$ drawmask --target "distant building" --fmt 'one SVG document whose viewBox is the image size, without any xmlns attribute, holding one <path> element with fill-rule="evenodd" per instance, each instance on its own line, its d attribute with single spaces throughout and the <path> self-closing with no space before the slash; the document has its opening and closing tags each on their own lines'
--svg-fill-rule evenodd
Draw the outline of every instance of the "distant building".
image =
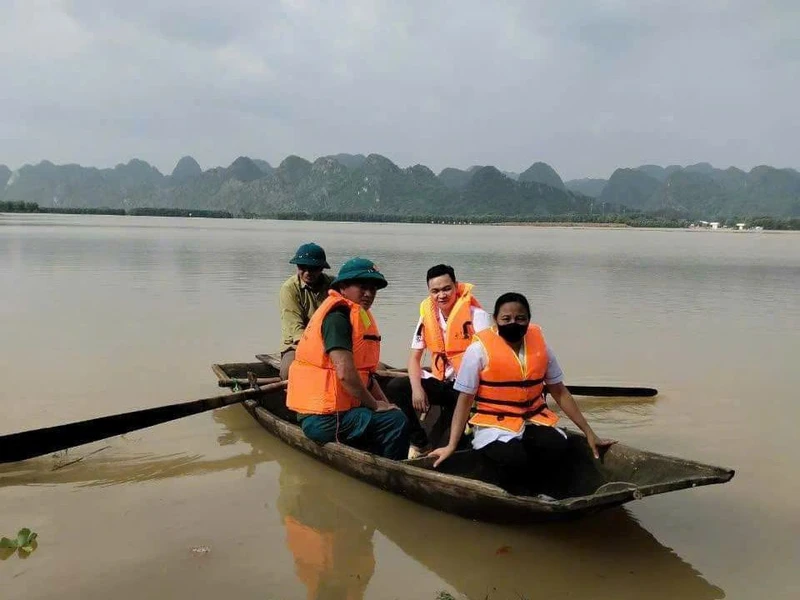
<svg viewBox="0 0 800 600">
<path fill-rule="evenodd" d="M 741 231 L 745 229 L 746 225 L 745 223 L 737 223 L 736 226 L 739 231 Z"/>
<path fill-rule="evenodd" d="M 719 222 L 710 222 L 709 224 L 712 230 L 715 230 L 719 228 L 720 224 Z"/>
</svg>

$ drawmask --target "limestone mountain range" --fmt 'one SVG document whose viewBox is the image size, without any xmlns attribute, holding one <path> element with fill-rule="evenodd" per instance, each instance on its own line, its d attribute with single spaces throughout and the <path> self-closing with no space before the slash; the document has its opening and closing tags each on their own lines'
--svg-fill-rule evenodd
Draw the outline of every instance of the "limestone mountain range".
<svg viewBox="0 0 800 600">
<path fill-rule="evenodd" d="M 203 169 L 190 155 L 180 159 L 168 175 L 138 158 L 105 170 L 72 164 L 58 165 L 45 161 L 13 170 L 0 164 L 0 201 L 34 202 L 44 207 L 127 208 L 145 207 L 226 210 L 235 214 L 316 213 L 364 213 L 394 215 L 500 215 L 525 217 L 629 212 L 712 219 L 749 216 L 800 217 L 800 171 L 759 165 L 748 172 L 732 167 L 720 170 L 706 163 L 684 166 L 645 165 L 615 170 L 609 179 L 577 179 L 564 182 L 556 171 L 544 162 L 535 162 L 522 173 L 504 172 L 493 166 L 473 166 L 467 169 L 445 168 L 438 175 L 422 164 L 401 168 L 381 154 L 342 154 L 320 157 L 312 162 L 297 156 L 287 156 L 276 168 L 262 160 L 240 156 L 228 166 Z"/>
</svg>

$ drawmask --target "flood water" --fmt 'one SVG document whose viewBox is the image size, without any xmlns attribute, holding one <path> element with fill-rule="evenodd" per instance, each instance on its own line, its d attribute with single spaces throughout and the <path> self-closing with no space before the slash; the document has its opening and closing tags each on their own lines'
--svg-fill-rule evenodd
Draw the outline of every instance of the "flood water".
<svg viewBox="0 0 800 600">
<path fill-rule="evenodd" d="M 502 291 L 523 291 L 571 383 L 657 386 L 660 395 L 650 400 L 579 400 L 596 433 L 639 447 L 732 468 L 738 472 L 730 483 L 656 496 L 574 522 L 520 527 L 484 524 L 437 512 L 338 474 L 272 439 L 237 405 L 37 459 L 0 466 L 0 536 L 12 536 L 23 526 L 39 532 L 38 547 L 28 558 L 4 554 L 0 566 L 3 598 L 169 598 L 199 600 L 224 597 L 271 599 L 435 599 L 442 590 L 458 598 L 503 600 L 523 598 L 634 599 L 797 598 L 800 594 L 800 477 L 797 427 L 800 407 L 800 234 L 201 220 L 122 217 L 0 215 L 0 434 L 218 394 L 210 363 L 254 360 L 254 354 L 274 351 L 278 345 L 277 290 L 294 267 L 286 263 L 299 243 L 314 240 L 325 247 L 334 270 L 353 254 L 373 258 L 390 281 L 373 308 L 382 329 L 384 362 L 404 364 L 429 265 L 451 263 L 487 307 Z M 302 551 L 323 537 L 331 543 L 330 569 L 320 577 Z"/>
</svg>

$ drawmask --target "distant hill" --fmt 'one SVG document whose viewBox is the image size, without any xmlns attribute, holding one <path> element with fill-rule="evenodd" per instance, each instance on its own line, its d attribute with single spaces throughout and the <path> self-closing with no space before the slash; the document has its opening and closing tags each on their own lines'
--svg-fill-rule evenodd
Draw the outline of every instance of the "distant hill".
<svg viewBox="0 0 800 600">
<path fill-rule="evenodd" d="M 43 206 L 82 207 L 123 207 L 133 199 L 149 195 L 162 183 L 164 176 L 154 167 L 143 161 L 133 159 L 129 163 L 118 165 L 112 169 L 100 169 L 72 164 L 58 166 L 48 161 L 43 161 L 34 166 L 26 165 L 12 173 L 2 193 L 2 200 L 36 202 Z"/>
<path fill-rule="evenodd" d="M 383 214 L 480 215 L 513 215 L 525 210 L 529 214 L 558 214 L 575 211 L 588 211 L 588 199 L 541 184 L 517 182 L 509 178 L 493 167 L 478 168 L 471 173 L 454 169 L 446 170 L 438 176 L 424 165 L 401 168 L 385 157 L 372 153 L 357 167 L 347 167 L 336 157 L 322 157 L 312 163 L 297 156 L 288 156 L 272 174 L 236 185 L 223 174 L 211 169 L 192 183 L 161 191 L 158 197 L 148 200 L 148 205 L 165 206 L 169 200 L 177 207 L 195 206 L 202 209 L 252 213 L 307 212 Z M 448 174 L 461 179 L 456 182 L 448 180 Z"/>
<path fill-rule="evenodd" d="M 259 159 L 252 159 L 253 163 L 264 173 L 267 174 L 271 173 L 274 169 L 269 162 Z"/>
<path fill-rule="evenodd" d="M 254 161 L 247 157 L 239 156 L 226 170 L 225 177 L 229 179 L 234 179 L 241 182 L 249 182 L 264 177 L 265 173 Z"/>
<path fill-rule="evenodd" d="M 561 178 L 553 168 L 545 163 L 541 162 L 535 162 L 526 170 L 520 174 L 518 180 L 522 182 L 536 182 L 545 184 L 557 189 L 566 190 L 565 186 Z"/>
<path fill-rule="evenodd" d="M 616 169 L 605 186 L 599 197 L 600 202 L 615 202 L 635 210 L 646 210 L 649 206 L 651 198 L 662 185 L 658 180 L 636 169 L 625 169 Z"/>
<path fill-rule="evenodd" d="M 514 180 L 518 179 L 520 174 L 515 172 L 507 171 L 500 170 L 501 173 L 510 179 Z M 478 170 L 483 168 L 488 165 L 474 165 L 465 170 L 467 173 L 472 174 Z"/>
<path fill-rule="evenodd" d="M 566 189 L 592 197 L 599 197 L 609 180 L 604 179 L 590 178 L 585 178 L 584 179 L 568 180 L 565 184 Z"/>
<path fill-rule="evenodd" d="M 473 166 L 468 169 L 445 168 L 437 175 L 422 164 L 403 169 L 382 155 L 336 154 L 311 161 L 298 156 L 288 156 L 275 168 L 265 161 L 240 155 L 228 166 L 205 170 L 190 156 L 182 157 L 168 176 L 138 158 L 105 170 L 72 164 L 58 165 L 46 161 L 12 170 L 0 164 L 0 202 L 37 202 L 42 208 L 133 209 L 137 208 L 219 210 L 234 214 L 333 213 L 382 215 L 503 216 L 546 216 L 596 214 L 600 202 L 604 213 L 626 212 L 710 220 L 758 216 L 778 218 L 800 217 L 800 172 L 761 165 L 748 172 L 736 168 L 718 169 L 707 163 L 663 167 L 652 165 L 617 169 L 609 179 L 575 179 L 565 185 L 556 171 L 539 161 L 516 178 L 492 166 Z"/>
<path fill-rule="evenodd" d="M 10 169 L 5 165 L 0 165 L 0 197 L 2 197 L 4 188 L 7 182 L 10 178 L 12 173 Z"/>
<path fill-rule="evenodd" d="M 365 163 L 366 157 L 362 154 L 351 155 L 353 154 L 340 153 L 330 157 L 349 169 L 358 169 Z"/>
<path fill-rule="evenodd" d="M 475 171 L 469 183 L 456 202 L 462 214 L 482 214 L 544 216 L 574 213 L 581 214 L 589 214 L 591 198 L 562 190 L 537 182 L 515 181 L 507 177 L 495 167 L 484 167 Z"/>
<path fill-rule="evenodd" d="M 710 164 L 706 162 L 702 162 L 684 167 L 683 171 L 700 174 L 708 176 L 713 176 L 717 170 Z M 677 167 L 673 172 L 675 172 L 681 168 Z"/>
<path fill-rule="evenodd" d="M 474 172 L 466 171 L 454 168 L 445 168 L 439 173 L 438 177 L 443 184 L 450 189 L 460 190 L 465 188 L 469 182 Z"/>
<path fill-rule="evenodd" d="M 202 170 L 199 164 L 192 156 L 184 156 L 178 161 L 171 174 L 172 181 L 178 183 L 183 183 L 201 175 L 202 174 Z"/>
<path fill-rule="evenodd" d="M 673 173 L 682 169 L 682 167 L 675 165 L 671 165 L 667 167 L 663 167 L 656 165 L 643 165 L 636 168 L 636 169 L 657 180 L 663 182 Z"/>
<path fill-rule="evenodd" d="M 695 219 L 725 219 L 735 217 L 767 216 L 785 218 L 800 218 L 800 172 L 793 169 L 778 169 L 767 166 L 756 167 L 748 173 L 734 167 L 723 170 L 715 168 L 708 163 L 699 163 L 688 167 L 671 166 L 664 169 L 651 165 L 630 169 L 617 169 L 601 192 L 598 200 L 617 203 L 632 209 L 654 213 L 667 212 Z"/>
</svg>

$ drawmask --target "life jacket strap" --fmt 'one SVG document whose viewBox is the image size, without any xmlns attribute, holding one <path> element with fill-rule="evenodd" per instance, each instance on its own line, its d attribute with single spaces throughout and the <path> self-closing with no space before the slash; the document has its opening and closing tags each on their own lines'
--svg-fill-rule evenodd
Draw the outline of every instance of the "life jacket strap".
<svg viewBox="0 0 800 600">
<path fill-rule="evenodd" d="M 543 377 L 538 379 L 518 381 L 494 381 L 480 380 L 479 384 L 480 386 L 506 388 L 512 387 L 527 388 L 538 386 L 544 382 Z"/>
<path fill-rule="evenodd" d="M 450 363 L 445 353 L 432 353 L 432 365 L 434 370 L 439 369 L 442 375 L 442 380 L 444 379 L 444 375 Z"/>
<path fill-rule="evenodd" d="M 483 414 L 495 417 L 499 420 L 503 420 L 506 417 L 529 419 L 539 414 L 546 409 L 546 405 L 543 405 L 535 410 L 526 412 L 521 414 L 501 411 L 493 411 L 479 408 L 473 412 L 478 414 Z"/>
<path fill-rule="evenodd" d="M 481 397 L 476 397 L 476 402 L 479 404 L 489 404 L 501 406 L 512 406 L 524 408 L 530 407 L 543 398 L 541 395 L 535 398 L 522 402 L 508 401 L 498 400 Z"/>
</svg>

